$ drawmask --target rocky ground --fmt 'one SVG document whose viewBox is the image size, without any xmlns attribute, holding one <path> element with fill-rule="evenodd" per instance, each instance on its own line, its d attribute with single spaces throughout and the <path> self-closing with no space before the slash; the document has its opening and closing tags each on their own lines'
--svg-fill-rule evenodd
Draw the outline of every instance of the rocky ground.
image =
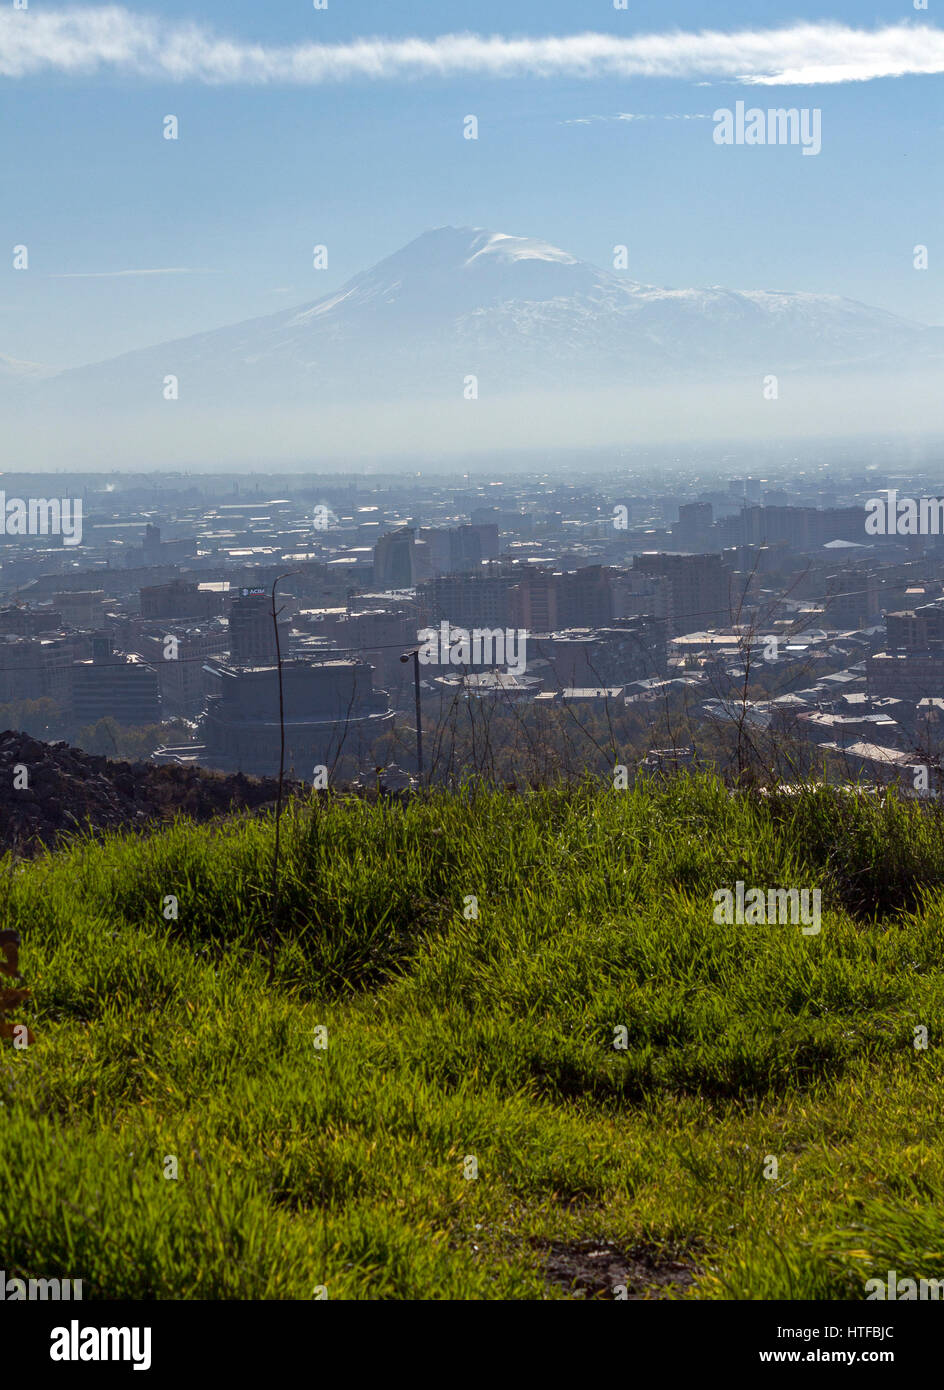
<svg viewBox="0 0 944 1390">
<path fill-rule="evenodd" d="M 0 732 L 0 849 L 28 855 L 53 846 L 74 833 L 150 827 L 181 812 L 197 820 L 208 820 L 233 810 L 258 808 L 275 802 L 278 780 L 249 778 L 242 774 L 222 775 L 195 768 L 114 761 L 86 753 L 65 743 L 46 743 L 19 732 Z M 286 790 L 299 791 L 299 784 L 286 781 Z"/>
</svg>

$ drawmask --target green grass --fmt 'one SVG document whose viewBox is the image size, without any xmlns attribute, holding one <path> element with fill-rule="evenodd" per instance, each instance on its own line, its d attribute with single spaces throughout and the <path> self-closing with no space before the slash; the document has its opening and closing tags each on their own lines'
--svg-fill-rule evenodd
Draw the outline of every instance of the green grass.
<svg viewBox="0 0 944 1390">
<path fill-rule="evenodd" d="M 547 1249 L 593 1243 L 690 1267 L 694 1282 L 659 1292 L 694 1298 L 862 1298 L 866 1278 L 944 1276 L 944 1174 L 937 1159 L 944 1087 L 939 1058 L 944 1021 L 944 821 L 915 804 L 813 790 L 791 797 L 734 796 L 716 781 L 683 779 L 620 793 L 588 785 L 521 796 L 478 790 L 398 807 L 344 799 L 292 805 L 282 821 L 282 931 L 272 986 L 265 981 L 272 823 L 249 819 L 198 827 L 183 822 L 147 838 L 84 842 L 31 863 L 0 863 L 0 926 L 20 930 L 34 1046 L 0 1053 L 0 1161 L 8 1192 L 0 1212 L 0 1265 L 9 1275 L 83 1278 L 86 1298 L 312 1298 L 322 1285 L 330 1298 L 568 1298 L 570 1290 L 546 1277 Z M 797 926 L 716 926 L 711 894 L 741 878 L 748 886 L 821 888 L 822 932 L 804 937 Z M 164 920 L 167 896 L 178 898 L 178 920 Z M 928 1050 L 913 1046 L 919 1026 L 928 1028 Z"/>
</svg>

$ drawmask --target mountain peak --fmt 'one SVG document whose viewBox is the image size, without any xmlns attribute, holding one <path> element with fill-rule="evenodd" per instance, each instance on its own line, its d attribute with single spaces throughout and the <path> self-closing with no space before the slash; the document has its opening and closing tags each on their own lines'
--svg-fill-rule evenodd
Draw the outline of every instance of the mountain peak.
<svg viewBox="0 0 944 1390">
<path fill-rule="evenodd" d="M 374 270 L 391 265 L 415 267 L 427 271 L 440 269 L 452 271 L 470 267 L 475 261 L 509 264 L 522 261 L 536 260 L 566 265 L 579 265 L 577 258 L 547 242 L 536 238 L 495 232 L 481 227 L 441 226 L 424 232 L 378 264 Z"/>
<path fill-rule="evenodd" d="M 425 232 L 344 285 L 339 293 L 299 311 L 294 321 L 316 317 L 343 304 L 346 311 L 368 310 L 374 312 L 383 305 L 409 306 L 424 316 L 446 312 L 459 316 L 507 302 L 545 301 L 589 293 L 604 273 L 546 241 L 473 227 L 442 226 Z"/>
</svg>

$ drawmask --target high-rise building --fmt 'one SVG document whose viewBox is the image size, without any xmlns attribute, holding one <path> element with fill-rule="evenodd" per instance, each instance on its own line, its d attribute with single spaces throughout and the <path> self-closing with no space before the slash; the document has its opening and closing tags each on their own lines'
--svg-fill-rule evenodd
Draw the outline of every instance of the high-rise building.
<svg viewBox="0 0 944 1390">
<path fill-rule="evenodd" d="M 451 528 L 435 527 L 421 528 L 419 539 L 428 547 L 429 572 L 431 576 L 443 573 L 476 572 L 482 567 L 483 563 L 497 558 L 500 550 L 498 524 L 484 522 Z"/>
<path fill-rule="evenodd" d="M 378 589 L 402 589 L 415 587 L 417 582 L 415 550 L 415 532 L 413 528 L 405 527 L 381 537 L 376 543 L 373 550 L 374 587 Z"/>
<path fill-rule="evenodd" d="M 819 509 L 806 507 L 745 505 L 737 515 L 726 518 L 719 524 L 719 545 L 750 544 L 765 545 L 784 541 L 795 551 L 815 550 L 832 541 L 841 540 L 864 543 L 866 538 L 864 530 L 865 514 L 861 507 Z"/>
<path fill-rule="evenodd" d="M 712 538 L 713 508 L 711 502 L 696 502 L 679 505 L 679 521 L 673 525 L 673 532 L 680 549 L 692 552 L 703 552 L 710 548 Z"/>
<path fill-rule="evenodd" d="M 558 688 L 586 688 L 618 686 L 629 681 L 663 676 L 667 669 L 666 622 L 656 619 L 644 617 L 624 620 L 588 631 L 560 631 L 549 636 L 541 636 L 529 643 L 529 657 L 536 675 L 544 665 L 543 678 L 546 684 Z"/>
<path fill-rule="evenodd" d="M 944 647 L 944 606 L 932 602 L 911 610 L 887 613 L 885 618 L 888 650 L 899 651 L 913 649 L 935 649 L 940 652 Z"/>
<path fill-rule="evenodd" d="M 105 594 L 103 589 L 59 592 L 53 596 L 53 604 L 62 615 L 63 623 L 70 628 L 89 629 L 101 627 L 104 617 Z"/>
<path fill-rule="evenodd" d="M 642 616 L 670 620 L 672 615 L 672 585 L 665 575 L 646 574 L 636 570 L 622 570 L 614 575 L 611 586 L 613 597 L 613 620 Z"/>
<path fill-rule="evenodd" d="M 190 627 L 180 622 L 140 634 L 134 641 L 138 653 L 157 671 L 164 717 L 179 716 L 191 718 L 203 712 L 209 688 L 205 668 L 206 661 L 221 659 L 228 649 L 229 639 L 224 626 L 218 622 Z"/>
<path fill-rule="evenodd" d="M 192 619 L 212 616 L 223 611 L 224 595 L 219 589 L 201 588 L 198 583 L 177 579 L 166 584 L 145 586 L 140 589 L 141 616 L 145 618 Z"/>
<path fill-rule="evenodd" d="M 91 661 L 77 662 L 72 667 L 72 714 L 79 725 L 94 723 L 105 717 L 112 717 L 120 724 L 129 726 L 157 724 L 162 720 L 158 677 L 154 667 L 137 659 L 116 655 L 105 656 L 98 650 Z"/>
<path fill-rule="evenodd" d="M 272 620 L 272 605 L 270 592 L 261 587 L 243 587 L 233 595 L 229 613 L 229 642 L 231 659 L 234 664 L 249 667 L 270 665 L 277 660 L 276 638 Z M 279 641 L 282 655 L 287 654 L 289 621 L 284 612 L 279 619 Z M 284 606 L 287 596 L 280 594 L 280 606 Z"/>
<path fill-rule="evenodd" d="M 534 568 L 523 575 L 520 581 L 509 590 L 509 617 L 512 625 L 534 634 L 550 633 L 558 629 L 558 588 L 560 576 L 547 569 Z"/>
<path fill-rule="evenodd" d="M 420 540 L 427 546 L 429 577 L 449 572 L 453 569 L 452 560 L 451 533 L 448 528 L 438 527 L 425 527 L 420 529 Z"/>
<path fill-rule="evenodd" d="M 924 698 L 939 698 L 939 693 L 944 687 L 944 651 L 940 648 L 918 648 L 901 651 L 890 650 L 867 654 L 866 661 L 868 693 L 871 700 L 889 697 L 906 700 L 914 704 Z"/>
<path fill-rule="evenodd" d="M 585 627 L 595 627 L 609 623 L 613 617 L 613 598 L 611 584 L 611 570 L 607 566 L 591 565 L 561 575 L 558 593 L 558 606 L 559 622 L 562 628 Z"/>
<path fill-rule="evenodd" d="M 374 689 L 372 668 L 365 662 L 340 660 L 314 664 L 290 659 L 282 664 L 286 770 L 312 781 L 316 765 L 330 766 L 341 753 L 362 758 L 393 718 L 386 691 Z M 270 776 L 278 772 L 281 740 L 277 667 L 241 671 L 221 665 L 215 669 L 218 692 L 210 697 L 204 727 L 208 763 L 218 769 Z"/>
<path fill-rule="evenodd" d="M 461 628 L 506 626 L 510 620 L 510 591 L 519 576 L 510 574 L 485 572 L 478 574 L 448 574 L 435 577 L 425 589 L 430 622 L 435 623 L 446 620 Z"/>
<path fill-rule="evenodd" d="M 719 554 L 684 555 L 656 552 L 648 552 L 634 557 L 634 569 L 646 574 L 665 576 L 671 584 L 672 636 L 712 627 L 725 626 L 731 622 L 728 573 Z"/>
<path fill-rule="evenodd" d="M 15 639 L 0 636 L 0 702 L 22 699 L 50 698 L 64 709 L 68 707 L 71 697 L 71 671 L 74 655 L 72 639 L 33 638 Z"/>
<path fill-rule="evenodd" d="M 482 562 L 497 559 L 500 552 L 498 522 L 476 522 L 469 526 L 463 525 L 457 528 L 457 540 L 459 567 L 464 568 L 463 561 L 467 553 L 472 559 L 474 568 Z"/>
</svg>

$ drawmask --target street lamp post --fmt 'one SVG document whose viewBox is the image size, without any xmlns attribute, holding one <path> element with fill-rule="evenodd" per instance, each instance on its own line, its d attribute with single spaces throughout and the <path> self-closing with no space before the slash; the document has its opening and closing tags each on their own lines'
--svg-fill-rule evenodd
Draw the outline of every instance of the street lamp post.
<svg viewBox="0 0 944 1390">
<path fill-rule="evenodd" d="M 421 784 L 423 776 L 423 760 L 421 714 L 420 680 L 419 661 L 419 650 L 414 648 L 413 652 L 402 654 L 400 659 L 403 663 L 408 662 L 412 657 L 414 669 L 415 721 L 416 727 L 416 752 L 418 775 Z"/>
</svg>

